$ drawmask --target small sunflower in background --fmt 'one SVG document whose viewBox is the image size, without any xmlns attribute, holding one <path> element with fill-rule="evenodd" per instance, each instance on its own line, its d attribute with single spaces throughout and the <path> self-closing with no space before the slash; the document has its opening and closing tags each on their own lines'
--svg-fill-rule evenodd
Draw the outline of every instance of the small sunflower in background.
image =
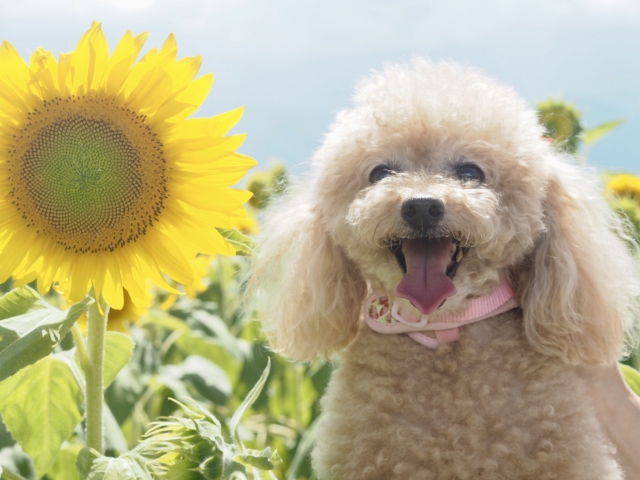
<svg viewBox="0 0 640 480">
<path fill-rule="evenodd" d="M 636 231 L 636 235 L 640 236 L 640 177 L 632 174 L 624 173 L 618 174 L 608 174 L 606 177 L 606 194 L 612 207 L 627 218 L 634 226 Z"/>
<path fill-rule="evenodd" d="M 545 137 L 553 139 L 554 144 L 561 145 L 570 153 L 576 153 L 578 149 L 580 138 L 585 129 L 581 122 L 582 114 L 574 106 L 563 101 L 551 99 L 538 104 L 539 121 L 546 129 Z"/>
<path fill-rule="evenodd" d="M 189 118 L 204 101 L 213 83 L 212 74 L 196 77 L 201 64 L 201 57 L 178 58 L 175 37 L 170 35 L 160 50 L 154 48 L 136 62 L 147 36 L 126 33 L 111 55 L 99 23 L 94 22 L 72 53 L 61 54 L 57 61 L 50 52 L 38 48 L 27 65 L 9 43 L 3 41 L 0 51 L 0 249 L 0 283 L 12 276 L 18 285 L 37 280 L 38 289 L 44 294 L 54 282 L 67 287 L 66 298 L 74 304 L 91 290 L 116 311 L 125 308 L 126 291 L 135 305 L 145 306 L 147 278 L 162 288 L 174 292 L 163 276 L 189 286 L 195 279 L 190 261 L 199 253 L 233 255 L 236 251 L 217 229 L 228 229 L 248 215 L 243 205 L 252 193 L 230 188 L 257 162 L 236 152 L 245 135 L 225 136 L 242 116 L 242 108 L 211 118 Z"/>
<path fill-rule="evenodd" d="M 253 195 L 246 204 L 250 215 L 246 218 L 236 220 L 234 227 L 246 234 L 258 234 L 259 226 L 256 220 L 260 211 L 267 207 L 269 203 L 283 193 L 288 184 L 287 168 L 281 163 L 276 163 L 268 170 L 256 171 L 248 178 L 246 187 Z"/>
<path fill-rule="evenodd" d="M 612 174 L 607 178 L 606 187 L 608 192 L 620 197 L 628 196 L 633 198 L 640 202 L 640 177 L 632 174 L 624 173 Z"/>
<path fill-rule="evenodd" d="M 582 113 L 574 105 L 559 99 L 550 99 L 537 104 L 539 123 L 545 127 L 545 138 L 551 139 L 556 146 L 566 152 L 576 156 L 581 145 L 584 145 L 587 149 L 623 124 L 626 119 L 618 119 L 603 122 L 591 128 L 587 128 L 582 119 Z M 584 158 L 579 160 L 584 163 Z"/>
</svg>

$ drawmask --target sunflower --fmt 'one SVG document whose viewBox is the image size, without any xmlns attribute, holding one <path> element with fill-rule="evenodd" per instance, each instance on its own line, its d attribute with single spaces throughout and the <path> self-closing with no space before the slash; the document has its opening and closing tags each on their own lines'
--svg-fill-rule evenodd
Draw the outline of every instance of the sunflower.
<svg viewBox="0 0 640 480">
<path fill-rule="evenodd" d="M 614 174 L 609 176 L 606 181 L 606 188 L 608 192 L 620 197 L 627 196 L 640 200 L 640 177 L 632 174 L 622 173 L 620 174 Z"/>
<path fill-rule="evenodd" d="M 114 309 L 124 308 L 124 288 L 137 306 L 145 306 L 147 278 L 166 290 L 176 292 L 165 280 L 164 274 L 177 283 L 192 284 L 193 272 L 190 262 L 198 253 L 234 255 L 234 250 L 216 228 L 228 228 L 247 215 L 243 205 L 252 193 L 230 188 L 257 162 L 236 152 L 245 135 L 224 136 L 242 116 L 242 108 L 210 118 L 189 118 L 203 102 L 212 86 L 213 75 L 196 76 L 202 61 L 200 57 L 177 59 L 176 39 L 171 33 L 159 51 L 155 47 L 136 62 L 148 34 L 125 33 L 111 56 L 100 23 L 94 22 L 72 53 L 61 54 L 58 60 L 41 48 L 34 52 L 28 66 L 10 44 L 4 41 L 0 48 L 0 283 L 12 275 L 18 285 L 35 280 L 42 294 L 54 283 L 66 286 L 68 301 L 77 302 L 93 288 L 97 299 L 101 297 Z"/>
<path fill-rule="evenodd" d="M 574 106 L 563 101 L 550 99 L 549 101 L 538 103 L 538 110 L 540 122 L 545 128 L 547 132 L 545 136 L 553 139 L 554 143 L 562 145 L 571 153 L 576 153 L 581 135 L 585 129 L 581 122 L 582 114 Z"/>
</svg>

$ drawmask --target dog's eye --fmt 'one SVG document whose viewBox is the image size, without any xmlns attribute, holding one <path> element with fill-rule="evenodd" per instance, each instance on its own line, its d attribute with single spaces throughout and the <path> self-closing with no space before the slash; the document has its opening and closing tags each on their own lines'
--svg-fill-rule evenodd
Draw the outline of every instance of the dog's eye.
<svg viewBox="0 0 640 480">
<path fill-rule="evenodd" d="M 372 170 L 370 174 L 369 179 L 370 184 L 374 184 L 387 177 L 395 174 L 395 171 L 386 165 L 379 165 Z"/>
<path fill-rule="evenodd" d="M 473 164 L 464 164 L 457 168 L 457 174 L 460 179 L 464 181 L 469 181 L 474 180 L 480 182 L 484 181 L 485 176 L 482 170 L 477 166 Z"/>
</svg>

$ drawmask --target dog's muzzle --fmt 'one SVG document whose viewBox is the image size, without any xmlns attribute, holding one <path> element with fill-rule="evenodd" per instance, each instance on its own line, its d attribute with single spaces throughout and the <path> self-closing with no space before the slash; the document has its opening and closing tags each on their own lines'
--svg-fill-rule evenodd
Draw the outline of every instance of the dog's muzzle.
<svg viewBox="0 0 640 480">
<path fill-rule="evenodd" d="M 408 225 L 420 235 L 425 235 L 440 223 L 444 216 L 445 210 L 444 204 L 441 200 L 434 198 L 413 198 L 404 201 L 401 206 L 401 216 Z"/>
</svg>

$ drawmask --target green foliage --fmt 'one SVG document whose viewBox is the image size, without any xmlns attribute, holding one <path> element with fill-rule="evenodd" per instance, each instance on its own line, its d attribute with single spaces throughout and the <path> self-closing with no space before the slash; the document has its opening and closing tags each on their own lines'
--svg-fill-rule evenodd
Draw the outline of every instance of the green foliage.
<svg viewBox="0 0 640 480">
<path fill-rule="evenodd" d="M 259 171 L 255 173 L 248 179 L 246 188 L 253 193 L 253 197 L 248 202 L 251 207 L 258 210 L 263 208 L 269 204 L 270 200 L 281 194 L 285 189 L 288 183 L 288 179 L 285 165 L 277 164 L 271 170 L 265 171 Z"/>
<path fill-rule="evenodd" d="M 183 416 L 166 417 L 152 423 L 142 443 L 138 445 L 134 451 L 146 460 L 146 464 L 155 477 L 164 479 L 203 478 L 210 480 L 237 478 L 244 478 L 253 473 L 268 472 L 274 469 L 279 460 L 277 454 L 268 447 L 260 451 L 247 449 L 236 433 L 241 418 L 258 397 L 267 379 L 270 368 L 269 363 L 258 381 L 235 412 L 229 423 L 228 429 L 232 442 L 227 442 L 222 425 L 218 419 L 195 402 L 191 401 L 191 408 L 178 402 Z"/>
<path fill-rule="evenodd" d="M 640 372 L 630 366 L 622 364 L 621 367 L 625 380 L 627 383 L 636 394 L 640 396 Z"/>
<path fill-rule="evenodd" d="M 127 454 L 116 458 L 106 457 L 101 455 L 94 450 L 85 447 L 79 453 L 76 464 L 81 480 L 152 480 L 152 476 L 146 467 L 144 459 L 135 454 Z"/>
<path fill-rule="evenodd" d="M 54 463 L 48 473 L 53 478 L 58 478 L 68 480 L 80 480 L 80 476 L 76 466 L 76 460 L 82 448 L 80 445 L 65 445 L 59 452 Z"/>
<path fill-rule="evenodd" d="M 326 363 L 304 365 L 288 362 L 268 351 L 256 322 L 245 313 L 239 300 L 242 290 L 241 279 L 247 276 L 248 259 L 241 257 L 213 259 L 206 281 L 208 288 L 193 299 L 181 298 L 166 312 L 154 306 L 130 331 L 136 344 L 132 358 L 107 390 L 106 400 L 130 448 L 139 453 L 138 443 L 150 423 L 164 417 L 184 418 L 189 416 L 169 398 L 192 398 L 220 423 L 221 432 L 232 439 L 231 444 L 243 444 L 245 453 L 237 452 L 234 457 L 236 477 L 250 467 L 264 467 L 276 449 L 282 460 L 272 471 L 276 478 L 301 479 L 312 477 L 308 455 L 314 440 L 306 431 L 319 415 L 319 401 L 328 381 L 332 366 Z M 213 470 L 226 466 L 210 458 L 205 465 L 200 462 L 198 468 Z M 262 375 L 269 361 L 272 365 L 269 375 Z M 262 390 L 251 390 L 259 382 L 265 382 Z M 214 420 L 200 420 L 210 423 Z"/>
<path fill-rule="evenodd" d="M 151 424 L 142 441 L 134 450 L 117 458 L 105 457 L 90 449 L 84 447 L 78 456 L 77 465 L 82 480 L 102 480 L 114 478 L 137 480 L 157 479 L 178 480 L 196 479 L 207 480 L 248 479 L 250 474 L 254 478 L 275 478 L 270 473 L 280 461 L 279 456 L 268 447 L 260 451 L 246 448 L 236 433 L 241 418 L 260 394 L 268 376 L 270 367 L 268 363 L 265 371 L 232 417 L 228 429 L 232 442 L 227 441 L 222 425 L 218 419 L 194 401 L 189 401 L 191 407 L 174 401 L 180 408 L 180 416 L 161 417 Z"/>
<path fill-rule="evenodd" d="M 254 243 L 252 239 L 238 230 L 234 228 L 235 229 L 219 229 L 220 232 L 227 240 L 233 247 L 237 255 L 253 255 Z"/>
<path fill-rule="evenodd" d="M 113 381 L 122 368 L 130 361 L 134 347 L 134 343 L 130 337 L 124 334 L 117 332 L 107 332 L 106 337 L 105 365 L 104 368 L 104 384 L 106 389 Z"/>
<path fill-rule="evenodd" d="M 27 286 L 12 291 L 0 298 L 0 381 L 4 380 L 25 367 L 32 364 L 51 353 L 69 331 L 71 327 L 86 310 L 91 302 L 88 298 L 73 306 L 68 311 L 63 311 L 50 305 L 36 292 Z"/>
<path fill-rule="evenodd" d="M 596 142 L 622 124 L 626 120 L 620 119 L 617 120 L 605 122 L 591 129 L 585 131 L 583 136 L 583 140 L 586 145 L 589 146 Z"/>
<path fill-rule="evenodd" d="M 25 368 L 0 384 L 0 411 L 4 422 L 13 437 L 33 460 L 38 478 L 48 471 L 64 441 L 69 438 L 82 418 L 83 397 L 75 377 L 68 366 L 69 360 L 63 357 L 50 355 Z"/>
</svg>

